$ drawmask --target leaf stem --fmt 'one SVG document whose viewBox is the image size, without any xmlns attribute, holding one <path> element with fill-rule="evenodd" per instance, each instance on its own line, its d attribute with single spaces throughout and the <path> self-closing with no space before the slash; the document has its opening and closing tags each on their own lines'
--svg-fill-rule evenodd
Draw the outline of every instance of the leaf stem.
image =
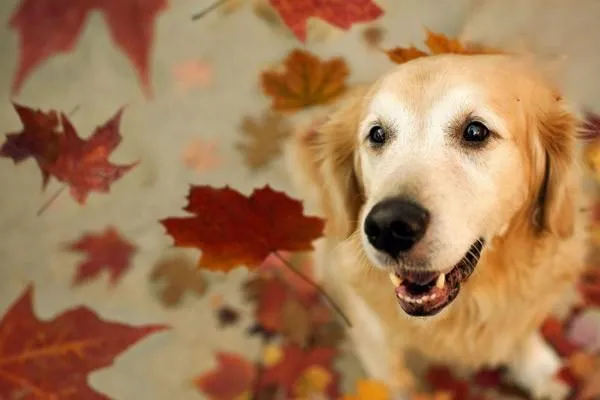
<svg viewBox="0 0 600 400">
<path fill-rule="evenodd" d="M 58 189 L 42 206 L 38 211 L 36 215 L 36 216 L 40 216 L 44 211 L 48 209 L 60 194 L 64 191 L 67 186 L 65 185 L 64 185 Z"/>
<path fill-rule="evenodd" d="M 202 18 L 214 10 L 226 3 L 229 0 L 219 0 L 197 13 L 192 16 L 192 20 L 194 21 Z"/>
<path fill-rule="evenodd" d="M 276 251 L 272 253 L 276 257 L 290 270 L 310 285 L 316 290 L 326 299 L 329 304 L 342 318 L 346 324 L 350 327 L 352 327 L 351 322 L 334 300 L 329 296 L 321 286 L 314 282 L 300 271 L 292 266 L 291 264 Z"/>
</svg>

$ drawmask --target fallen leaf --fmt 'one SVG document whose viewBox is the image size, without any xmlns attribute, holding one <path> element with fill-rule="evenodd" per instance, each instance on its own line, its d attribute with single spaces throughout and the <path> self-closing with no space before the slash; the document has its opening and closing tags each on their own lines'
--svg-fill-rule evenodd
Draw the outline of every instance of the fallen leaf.
<svg viewBox="0 0 600 400">
<path fill-rule="evenodd" d="M 345 395 L 342 400 L 391 400 L 391 396 L 390 392 L 388 388 L 383 382 L 375 380 L 365 379 L 359 379 L 356 384 L 356 395 Z"/>
<path fill-rule="evenodd" d="M 600 267 L 595 266 L 588 269 L 583 275 L 578 285 L 579 291 L 585 300 L 586 304 L 597 307 L 600 306 Z"/>
<path fill-rule="evenodd" d="M 327 348 L 318 348 L 304 349 L 298 346 L 291 344 L 287 344 L 281 348 L 283 354 L 279 361 L 265 368 L 262 372 L 260 386 L 265 387 L 276 386 L 283 390 L 285 398 L 297 398 L 298 394 L 296 391 L 302 387 L 300 381 L 305 378 L 305 374 L 309 371 L 319 367 L 328 372 L 331 378 L 323 391 L 329 399 L 337 398 L 338 394 L 338 382 L 339 378 L 338 373 L 334 370 L 333 365 L 337 353 L 337 349 Z"/>
<path fill-rule="evenodd" d="M 246 166 L 252 170 L 259 170 L 269 165 L 269 163 L 281 155 L 283 143 L 290 135 L 292 131 L 290 124 L 280 115 L 272 112 L 267 112 L 262 115 L 259 120 L 249 117 L 244 118 L 241 125 L 242 140 L 236 144 L 237 150 L 243 155 Z"/>
<path fill-rule="evenodd" d="M 182 156 L 185 165 L 197 172 L 204 172 L 212 170 L 221 164 L 221 160 L 216 140 L 209 141 L 205 141 L 201 139 L 197 139 L 184 149 Z"/>
<path fill-rule="evenodd" d="M 289 252 L 279 251 L 275 254 L 270 254 L 258 268 L 258 271 L 265 273 L 272 273 L 277 275 L 293 291 L 294 295 L 301 299 L 306 304 L 316 301 L 319 295 L 316 289 L 313 278 L 311 258 L 307 257 L 298 257 L 299 263 L 295 263 L 293 256 Z"/>
<path fill-rule="evenodd" d="M 362 37 L 368 46 L 372 48 L 379 48 L 384 37 L 386 32 L 384 28 L 379 26 L 372 26 L 365 28 L 362 32 Z"/>
<path fill-rule="evenodd" d="M 15 109 L 23 126 L 22 130 L 17 133 L 10 133 L 6 134 L 6 140 L 0 148 L 0 156 L 10 158 L 17 164 L 31 157 L 35 160 L 43 176 L 43 187 L 45 188 L 48 182 L 50 175 L 48 171 L 48 166 L 54 163 L 58 155 L 59 149 L 59 117 L 55 110 L 46 112 L 13 103 Z"/>
<path fill-rule="evenodd" d="M 411 60 L 430 55 L 425 52 L 420 50 L 413 46 L 407 48 L 397 47 L 390 50 L 386 50 L 386 54 L 387 54 L 390 60 L 398 64 L 401 64 Z"/>
<path fill-rule="evenodd" d="M 323 62 L 316 56 L 306 51 L 296 49 L 291 52 L 284 61 L 284 69 L 282 73 L 272 70 L 262 71 L 261 78 L 262 88 L 265 94 L 272 97 L 272 108 L 276 110 L 295 111 L 302 108 L 328 103 L 346 91 L 346 80 L 349 74 L 348 68 L 344 60 L 340 58 L 336 58 Z"/>
<path fill-rule="evenodd" d="M 467 49 L 456 39 L 449 39 L 445 34 L 437 33 L 427 30 L 427 37 L 425 43 L 427 47 L 428 47 L 432 54 L 457 53 L 466 53 Z"/>
<path fill-rule="evenodd" d="M 581 126 L 580 133 L 580 138 L 587 140 L 594 140 L 600 138 L 600 115 L 589 111 L 586 111 L 584 114 L 583 122 Z"/>
<path fill-rule="evenodd" d="M 167 329 L 164 325 L 130 326 L 100 319 L 95 312 L 84 306 L 74 307 L 47 321 L 40 321 L 35 315 L 33 309 L 33 288 L 30 284 L 18 299 L 7 310 L 0 323 L 0 392 L 4 398 L 19 399 L 107 399 L 108 397 L 88 386 L 88 373 L 113 365 L 113 360 L 131 346 L 148 335 Z"/>
<path fill-rule="evenodd" d="M 568 332 L 568 337 L 570 341 L 590 352 L 600 352 L 600 311 L 596 309 L 590 309 L 583 312 L 573 319 L 569 325 Z"/>
<path fill-rule="evenodd" d="M 255 365 L 240 356 L 235 354 L 220 352 L 216 354 L 217 366 L 215 369 L 195 378 L 194 382 L 198 389 L 208 396 L 211 400 L 236 400 L 242 397 L 244 393 L 251 389 L 256 373 Z"/>
<path fill-rule="evenodd" d="M 179 305 L 184 295 L 189 292 L 195 293 L 200 296 L 204 294 L 207 288 L 207 284 L 201 272 L 196 267 L 195 263 L 186 257 L 180 255 L 165 258 L 157 263 L 153 269 L 150 277 L 151 281 L 161 284 L 160 299 L 161 303 L 166 307 L 173 307 Z"/>
<path fill-rule="evenodd" d="M 325 394 L 326 391 L 333 378 L 330 372 L 321 366 L 317 365 L 308 367 L 297 380 L 292 391 L 297 399 L 306 399 L 321 398 L 326 399 Z"/>
<path fill-rule="evenodd" d="M 306 40 L 306 26 L 308 18 L 313 17 L 319 18 L 343 30 L 348 30 L 355 23 L 372 21 L 383 15 L 383 10 L 375 3 L 371 0 L 346 0 L 342 1 L 336 0 L 270 0 L 271 5 L 276 9 L 284 22 L 299 40 L 303 42 Z"/>
<path fill-rule="evenodd" d="M 341 344 L 345 337 L 345 329 L 341 324 L 334 320 L 326 323 L 315 323 L 310 339 L 311 346 L 316 347 L 324 347 L 337 348 Z"/>
<path fill-rule="evenodd" d="M 437 391 L 446 392 L 452 394 L 454 400 L 472 400 L 470 392 L 469 384 L 464 380 L 456 378 L 448 367 L 439 365 L 433 365 L 428 370 L 426 374 L 426 378 L 429 384 Z"/>
<path fill-rule="evenodd" d="M 569 340 L 564 329 L 563 323 L 558 318 L 551 316 L 544 321 L 540 329 L 542 335 L 557 352 L 562 357 L 568 357 L 580 349 L 579 347 Z"/>
<path fill-rule="evenodd" d="M 137 162 L 127 165 L 114 165 L 108 161 L 109 154 L 120 144 L 122 138 L 119 132 L 119 127 L 122 111 L 120 109 L 112 118 L 103 125 L 95 129 L 91 137 L 86 140 L 80 138 L 72 124 L 66 115 L 61 114 L 61 119 L 64 131 L 60 138 L 58 155 L 56 159 L 48 168 L 48 172 L 58 180 L 68 185 L 72 196 L 79 204 L 85 204 L 90 191 L 109 192 L 110 185 L 136 166 Z"/>
<path fill-rule="evenodd" d="M 211 84 L 213 76 L 213 70 L 211 65 L 204 61 L 200 60 L 188 60 L 174 66 L 173 73 L 181 89 L 202 88 L 206 87 Z"/>
<path fill-rule="evenodd" d="M 577 398 L 579 400 L 595 400 L 600 398 L 600 370 L 596 370 L 585 382 L 582 387 L 580 392 Z"/>
<path fill-rule="evenodd" d="M 275 276 L 271 276 L 267 278 L 257 276 L 250 280 L 244 287 L 247 300 L 256 302 L 255 317 L 256 321 L 266 330 L 272 332 L 281 332 L 283 328 L 283 314 L 282 310 L 284 305 L 289 298 L 290 291 L 287 285 L 279 278 Z"/>
<path fill-rule="evenodd" d="M 308 308 L 298 300 L 290 296 L 284 303 L 281 309 L 282 333 L 287 340 L 291 343 L 303 347 L 307 345 L 311 332 L 313 329 L 310 312 Z"/>
<path fill-rule="evenodd" d="M 78 265 L 76 274 L 72 283 L 75 285 L 96 277 L 103 270 L 107 270 L 109 274 L 109 282 L 113 285 L 117 283 L 125 272 L 130 267 L 131 259 L 136 251 L 136 247 L 120 235 L 115 228 L 109 226 L 101 233 L 84 235 L 78 240 L 68 245 L 66 248 L 72 251 L 86 253 L 87 257 L 85 261 Z"/>
<path fill-rule="evenodd" d="M 472 381 L 478 385 L 485 388 L 494 388 L 500 386 L 502 383 L 502 373 L 497 369 L 482 369 L 477 371 L 472 378 Z"/>
<path fill-rule="evenodd" d="M 257 268 L 271 252 L 280 250 L 299 251 L 312 249 L 312 241 L 322 236 L 324 224 L 322 219 L 303 215 L 302 203 L 289 197 L 282 192 L 275 191 L 267 185 L 261 189 L 255 189 L 251 196 L 247 197 L 228 187 L 218 189 L 207 186 L 192 186 L 188 195 L 188 205 L 183 209 L 195 215 L 188 217 L 171 217 L 161 221 L 178 247 L 193 247 L 202 249 L 202 255 L 199 261 L 199 266 L 213 270 L 228 271 L 243 264 L 250 268 Z"/>
<path fill-rule="evenodd" d="M 9 23 L 10 28 L 17 31 L 19 38 L 19 63 L 12 85 L 12 94 L 16 95 L 20 90 L 25 80 L 42 62 L 53 56 L 71 51 L 75 46 L 88 15 L 94 10 L 101 11 L 107 24 L 110 35 L 113 41 L 123 52 L 134 66 L 146 95 L 151 95 L 151 86 L 149 66 L 150 62 L 150 52 L 154 34 L 154 20 L 167 8 L 167 0 L 150 0 L 142 2 L 138 0 L 22 0 L 11 17 Z"/>
</svg>

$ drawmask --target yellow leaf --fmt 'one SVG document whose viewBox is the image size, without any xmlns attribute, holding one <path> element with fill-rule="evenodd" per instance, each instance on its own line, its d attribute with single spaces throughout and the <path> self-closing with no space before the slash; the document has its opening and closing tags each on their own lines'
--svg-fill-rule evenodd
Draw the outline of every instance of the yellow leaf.
<svg viewBox="0 0 600 400">
<path fill-rule="evenodd" d="M 264 347 L 263 352 L 263 364 L 267 367 L 275 365 L 279 363 L 282 359 L 283 353 L 279 345 L 273 344 L 269 344 Z"/>
<path fill-rule="evenodd" d="M 362 379 L 357 382 L 356 389 L 356 395 L 347 395 L 343 397 L 343 400 L 390 400 L 391 398 L 389 390 L 384 383 L 374 380 Z"/>
<path fill-rule="evenodd" d="M 294 111 L 304 108 L 328 103 L 346 91 L 346 80 L 349 74 L 349 70 L 344 60 L 340 58 L 335 58 L 324 62 L 309 52 L 297 49 L 291 52 L 284 61 L 284 72 L 279 72 L 271 70 L 265 71 L 261 74 L 261 82 L 264 93 L 272 98 L 272 108 L 276 110 Z"/>
<path fill-rule="evenodd" d="M 312 366 L 306 369 L 302 375 L 297 381 L 294 386 L 294 392 L 297 398 L 304 399 L 310 398 L 316 395 L 324 393 L 332 379 L 331 373 L 321 366 L 315 365 L 317 366 Z"/>
</svg>

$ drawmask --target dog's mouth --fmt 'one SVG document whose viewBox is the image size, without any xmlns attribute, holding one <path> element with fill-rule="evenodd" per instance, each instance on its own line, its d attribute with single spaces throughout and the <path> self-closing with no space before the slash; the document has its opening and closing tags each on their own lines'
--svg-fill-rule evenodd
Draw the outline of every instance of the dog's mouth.
<svg viewBox="0 0 600 400">
<path fill-rule="evenodd" d="M 460 291 L 461 283 L 465 282 L 473 272 L 479 260 L 484 244 L 484 239 L 478 239 L 470 248 L 462 260 L 452 267 L 448 272 L 442 273 L 435 271 L 409 271 L 400 269 L 390 273 L 390 278 L 395 288 L 395 294 L 400 305 L 407 314 L 414 316 L 429 316 L 437 314 L 455 299 Z"/>
</svg>

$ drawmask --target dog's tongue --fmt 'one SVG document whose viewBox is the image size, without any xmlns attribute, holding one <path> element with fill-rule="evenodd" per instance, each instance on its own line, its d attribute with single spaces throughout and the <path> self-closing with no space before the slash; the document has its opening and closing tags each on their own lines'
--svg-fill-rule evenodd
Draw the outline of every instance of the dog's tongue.
<svg viewBox="0 0 600 400">
<path fill-rule="evenodd" d="M 418 285 L 426 285 L 430 283 L 435 280 L 439 276 L 439 272 L 423 271 L 408 271 L 402 270 L 395 273 L 401 280 L 405 280 Z"/>
</svg>

